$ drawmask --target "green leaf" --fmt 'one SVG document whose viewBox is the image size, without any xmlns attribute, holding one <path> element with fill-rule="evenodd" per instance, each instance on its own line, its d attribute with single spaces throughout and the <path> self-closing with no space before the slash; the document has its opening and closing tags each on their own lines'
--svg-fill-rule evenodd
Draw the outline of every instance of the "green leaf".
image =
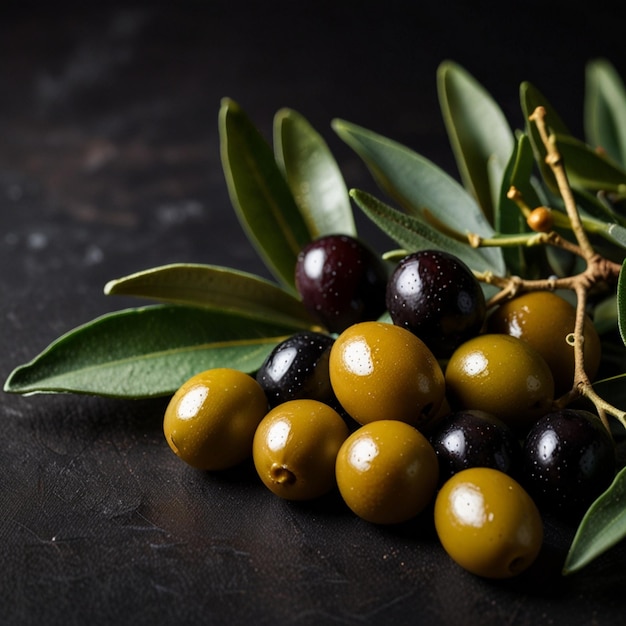
<svg viewBox="0 0 626 626">
<path fill-rule="evenodd" d="M 517 137 L 516 148 L 511 157 L 507 171 L 501 190 L 501 198 L 507 199 L 506 196 L 511 186 L 516 187 L 521 193 L 527 205 L 532 208 L 541 205 L 542 201 L 536 190 L 536 183 L 534 179 L 535 162 L 531 143 L 527 133 L 519 133 Z M 515 205 L 517 213 L 521 215 L 519 208 Z M 503 230 L 500 232 L 509 232 Z"/>
<path fill-rule="evenodd" d="M 247 235 L 272 273 L 286 286 L 295 291 L 294 269 L 298 253 L 312 238 L 290 190 L 274 158 L 273 150 L 240 107 L 230 99 L 224 99 L 220 110 L 219 123 L 221 158 L 228 189 L 233 206 Z"/>
<path fill-rule="evenodd" d="M 408 213 L 416 220 L 428 223 L 427 212 L 433 215 L 439 223 L 464 235 L 469 232 L 485 238 L 493 236 L 494 231 L 477 203 L 460 184 L 429 160 L 398 143 L 358 126 L 342 120 L 333 120 L 333 129 L 365 162 L 380 187 Z M 500 248 L 482 248 L 474 251 L 479 264 L 499 274 L 505 273 L 505 266 Z"/>
<path fill-rule="evenodd" d="M 521 106 L 526 123 L 526 130 L 531 142 L 538 167 L 547 186 L 554 193 L 558 193 L 558 187 L 550 167 L 546 164 L 545 159 L 547 152 L 535 123 L 529 119 L 537 107 L 543 107 L 546 112 L 546 123 L 551 132 L 563 136 L 572 135 L 558 114 L 540 91 L 529 82 L 523 82 L 520 87 L 520 94 Z"/>
<path fill-rule="evenodd" d="M 608 240 L 618 245 L 623 248 L 626 248 L 626 228 L 617 224 L 610 224 L 604 223 L 601 228 L 596 231 L 603 235 Z"/>
<path fill-rule="evenodd" d="M 619 472 L 611 485 L 592 505 L 583 518 L 578 528 L 564 564 L 563 573 L 567 575 L 577 571 L 608 550 L 626 537 L 626 509 L 624 505 L 626 498 L 626 468 Z"/>
<path fill-rule="evenodd" d="M 501 188 L 502 177 L 490 180 L 488 164 L 489 160 L 495 159 L 503 169 L 508 162 L 515 145 L 514 135 L 501 109 L 486 90 L 464 69 L 455 63 L 448 61 L 439 66 L 437 74 L 438 93 L 444 121 L 462 180 L 466 188 L 471 191 L 491 223 L 493 223 L 495 200 L 491 190 Z"/>
<path fill-rule="evenodd" d="M 557 135 L 555 137 L 557 148 L 563 158 L 569 181 L 573 187 L 595 191 L 608 191 L 626 194 L 626 171 L 611 161 L 602 156 L 583 142 L 569 135 Z"/>
<path fill-rule="evenodd" d="M 626 268 L 626 259 L 621 268 L 618 279 L 617 292 L 617 302 L 618 324 L 620 335 L 624 344 L 626 345 Z"/>
<path fill-rule="evenodd" d="M 560 196 L 559 190 L 554 175 L 545 160 L 547 152 L 535 123 L 528 119 L 538 106 L 543 106 L 546 112 L 546 122 L 550 132 L 564 141 L 566 137 L 571 137 L 569 130 L 544 96 L 530 83 L 525 82 L 521 84 L 520 93 L 522 109 L 527 121 L 526 129 L 532 145 L 535 158 L 544 181 L 549 191 Z M 572 190 L 580 210 L 593 217 L 610 221 L 620 221 L 620 217 L 596 197 L 581 186 L 572 185 Z M 567 161 L 565 162 L 566 169 L 569 173 Z"/>
<path fill-rule="evenodd" d="M 481 253 L 482 249 L 476 249 L 442 233 L 421 220 L 396 209 L 382 202 L 367 192 L 358 190 L 351 190 L 351 196 L 357 204 L 374 223 L 404 249 L 410 252 L 427 248 L 434 248 L 446 251 L 459 257 L 473 270 L 480 272 L 496 270 Z"/>
<path fill-rule="evenodd" d="M 313 237 L 335 234 L 357 235 L 347 188 L 338 165 L 323 138 L 302 115 L 290 109 L 284 108 L 276 114 L 274 122 L 274 146 L 277 163 L 282 170 L 296 202 L 304 218 Z"/>
<path fill-rule="evenodd" d="M 316 325 L 299 299 L 284 289 L 264 279 L 248 273 L 225 267 L 199 264 L 172 264 L 150 269 L 111 281 L 105 287 L 105 293 L 109 295 L 122 295 L 142 297 L 165 302 L 205 307 L 230 312 L 256 320 L 287 324 L 295 327 L 310 328 Z"/>
<path fill-rule="evenodd" d="M 586 75 L 584 110 L 584 127 L 587 140 L 592 146 L 602 148 L 611 159 L 626 168 L 626 89 L 622 80 L 611 63 L 603 59 L 597 59 L 588 63 L 586 69 Z"/>
<path fill-rule="evenodd" d="M 129 309 L 104 315 L 63 335 L 52 343 L 32 361 L 15 369 L 6 381 L 4 388 L 6 392 L 23 394 L 69 392 L 124 398 L 144 398 L 170 395 L 186 380 L 198 372 L 215 367 L 229 367 L 250 373 L 258 369 L 272 348 L 294 332 L 293 327 L 257 321 L 252 325 L 249 317 L 195 307 L 168 305 L 153 305 L 148 307 Z"/>
<path fill-rule="evenodd" d="M 535 207 L 541 204 L 532 182 L 535 162 L 531 145 L 527 135 L 520 132 L 517 138 L 516 146 L 502 178 L 499 201 L 496 206 L 495 217 L 495 225 L 497 232 L 505 234 L 518 234 L 530 232 L 525 217 L 515 202 L 508 198 L 508 193 L 512 185 L 520 191 L 525 202 L 530 207 Z M 546 257 L 544 251 L 536 246 L 530 247 L 519 246 L 515 247 L 507 246 L 502 251 L 508 268 L 513 274 L 525 277 L 529 275 L 529 267 L 537 264 L 540 258 Z"/>
</svg>

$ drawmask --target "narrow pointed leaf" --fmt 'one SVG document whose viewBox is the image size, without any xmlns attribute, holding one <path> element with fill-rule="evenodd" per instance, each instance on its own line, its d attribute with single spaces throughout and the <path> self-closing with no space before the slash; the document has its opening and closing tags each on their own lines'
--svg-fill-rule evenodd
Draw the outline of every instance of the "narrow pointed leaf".
<svg viewBox="0 0 626 626">
<path fill-rule="evenodd" d="M 474 248 L 442 233 L 421 220 L 396 209 L 382 202 L 367 192 L 358 190 L 352 190 L 351 195 L 355 202 L 374 223 L 404 249 L 410 252 L 427 248 L 434 248 L 447 251 L 459 257 L 473 270 L 481 272 L 486 271 L 496 271 L 493 265 L 480 253 L 484 250 Z"/>
<path fill-rule="evenodd" d="M 364 161 L 382 190 L 415 219 L 425 221 L 424 215 L 425 209 L 448 227 L 464 234 L 469 232 L 490 238 L 495 232 L 477 203 L 460 184 L 429 160 L 400 144 L 363 128 L 342 120 L 333 120 L 333 129 Z M 483 256 L 482 264 L 501 274 L 506 270 L 500 248 L 476 249 L 477 258 Z"/>
<path fill-rule="evenodd" d="M 532 208 L 541 204 L 532 182 L 535 163 L 532 149 L 527 134 L 519 134 L 515 149 L 512 154 L 503 176 L 499 200 L 495 208 L 495 225 L 497 232 L 504 234 L 518 234 L 530 232 L 525 217 L 515 202 L 508 197 L 508 192 L 512 186 L 520 191 L 525 203 Z M 540 255 L 545 256 L 544 252 L 536 247 L 508 246 L 502 249 L 508 268 L 514 274 L 524 277 L 529 275 L 529 266 L 536 264 Z"/>
<path fill-rule="evenodd" d="M 623 342 L 626 346 L 626 261 L 623 262 L 618 279 L 617 294 L 617 302 L 618 324 L 620 334 Z"/>
<path fill-rule="evenodd" d="M 535 207 L 541 205 L 542 201 L 537 193 L 534 178 L 535 163 L 531 144 L 527 134 L 521 132 L 517 139 L 516 148 L 511 157 L 503 182 L 500 199 L 502 205 L 509 203 L 514 206 L 516 215 L 521 217 L 525 223 L 523 216 L 517 205 L 507 198 L 507 194 L 511 186 L 515 187 L 521 192 L 525 202 L 530 207 Z M 495 229 L 501 232 L 524 232 L 515 229 L 519 224 L 516 218 L 512 224 L 513 230 L 504 227 L 507 217 L 502 213 L 496 223 L 500 226 Z"/>
<path fill-rule="evenodd" d="M 264 279 L 248 273 L 224 267 L 198 264 L 172 264 L 150 269 L 111 281 L 105 287 L 105 293 L 109 295 L 123 295 L 147 298 L 159 301 L 203 307 L 236 313 L 254 320 L 263 320 L 268 322 L 288 324 L 296 327 L 309 328 L 316 325 L 300 301 L 290 292 Z"/>
<path fill-rule="evenodd" d="M 586 70 L 585 98 L 584 103 L 584 124 L 586 139 L 593 147 L 597 147 L 605 151 L 608 156 L 623 167 L 626 167 L 626 89 L 622 80 L 611 63 L 603 59 L 598 59 L 588 63 Z"/>
<path fill-rule="evenodd" d="M 626 248 L 626 228 L 618 224 L 608 224 L 604 223 L 603 226 L 604 228 L 600 231 L 604 236 L 604 238 L 618 245 L 622 248 Z"/>
<path fill-rule="evenodd" d="M 298 253 L 312 238 L 290 190 L 275 160 L 273 150 L 240 107 L 233 100 L 223 99 L 219 119 L 220 143 L 222 163 L 231 201 L 247 235 L 272 273 L 286 286 L 294 290 L 294 269 Z"/>
<path fill-rule="evenodd" d="M 277 163 L 282 170 L 296 202 L 304 218 L 313 237 L 335 234 L 357 235 L 347 187 L 339 168 L 324 139 L 302 115 L 290 109 L 282 109 L 276 114 L 274 122 L 274 146 Z"/>
<path fill-rule="evenodd" d="M 555 137 L 558 150 L 563 157 L 570 184 L 575 187 L 595 191 L 609 191 L 626 194 L 626 171 L 615 163 L 602 156 L 583 142 L 569 135 L 557 135 Z"/>
<path fill-rule="evenodd" d="M 529 119 L 537 107 L 544 107 L 546 111 L 546 122 L 551 132 L 562 136 L 571 135 L 570 131 L 544 95 L 534 86 L 528 82 L 523 82 L 520 87 L 520 94 L 521 106 L 526 122 L 526 132 L 531 142 L 537 164 L 544 180 L 550 190 L 554 193 L 558 193 L 558 187 L 551 170 L 545 161 L 546 151 L 535 123 Z"/>
<path fill-rule="evenodd" d="M 143 398 L 170 395 L 186 380 L 196 373 L 214 367 L 230 367 L 251 373 L 257 369 L 274 346 L 294 332 L 292 327 L 260 322 L 251 323 L 248 317 L 194 307 L 170 305 L 153 305 L 104 315 L 61 336 L 30 362 L 15 369 L 5 383 L 5 392 L 24 394 L 66 392 L 125 398 Z"/>
<path fill-rule="evenodd" d="M 488 92 L 466 70 L 455 63 L 449 61 L 441 64 L 438 69 L 437 80 L 439 99 L 444 121 L 462 180 L 466 188 L 471 191 L 491 223 L 493 223 L 494 205 L 492 190 L 501 186 L 501 178 L 491 179 L 488 161 L 494 159 L 504 168 L 508 162 L 513 151 L 515 143 L 514 135 L 501 109 Z M 497 170 L 491 170 L 492 176 Z"/>
<path fill-rule="evenodd" d="M 612 484 L 592 505 L 583 518 L 578 528 L 564 564 L 563 573 L 570 574 L 579 570 L 622 540 L 626 537 L 626 509 L 624 505 L 626 498 L 626 468 L 619 472 Z"/>
<path fill-rule="evenodd" d="M 525 82 L 520 87 L 521 106 L 527 122 L 526 128 L 541 175 L 549 191 L 555 194 L 559 194 L 558 186 L 551 170 L 545 160 L 547 152 L 534 122 L 528 119 L 538 106 L 544 107 L 546 111 L 546 122 L 551 133 L 562 138 L 572 136 L 566 125 L 562 121 L 558 114 L 539 90 L 529 83 Z M 591 216 L 612 221 L 620 220 L 618 216 L 592 194 L 582 187 L 572 187 L 576 201 L 580 208 Z"/>
</svg>

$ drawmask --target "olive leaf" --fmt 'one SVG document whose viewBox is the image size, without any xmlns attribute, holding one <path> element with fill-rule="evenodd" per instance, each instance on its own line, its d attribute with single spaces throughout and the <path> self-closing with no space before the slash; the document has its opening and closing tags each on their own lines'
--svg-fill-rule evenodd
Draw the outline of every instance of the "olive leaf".
<svg viewBox="0 0 626 626">
<path fill-rule="evenodd" d="M 565 162 L 569 181 L 573 187 L 597 191 L 603 190 L 624 194 L 626 190 L 626 171 L 616 164 L 602 156 L 596 151 L 583 142 L 569 135 L 556 134 L 555 138 L 559 151 Z"/>
<path fill-rule="evenodd" d="M 229 367 L 250 373 L 256 371 L 274 346 L 294 332 L 294 327 L 260 321 L 251 322 L 249 317 L 221 311 L 173 305 L 152 305 L 142 308 L 128 309 L 104 315 L 61 336 L 30 362 L 15 369 L 6 381 L 4 388 L 5 392 L 22 394 L 68 392 L 123 398 L 144 398 L 170 395 L 187 379 L 201 371 L 215 367 Z"/>
<path fill-rule="evenodd" d="M 597 232 L 613 243 L 616 244 L 622 248 L 626 248 L 626 228 L 618 224 L 604 224 L 596 226 L 597 230 L 594 232 Z"/>
<path fill-rule="evenodd" d="M 278 111 L 274 119 L 274 148 L 277 162 L 285 177 L 312 236 L 316 237 L 332 234 L 356 235 L 356 229 L 347 187 L 338 165 L 323 138 L 302 115 L 291 109 L 285 108 Z"/>
<path fill-rule="evenodd" d="M 553 173 L 546 161 L 547 152 L 535 123 L 529 119 L 537 107 L 543 107 L 546 112 L 546 120 L 550 133 L 559 137 L 561 141 L 572 136 L 568 128 L 548 101 L 538 89 L 528 82 L 523 82 L 520 87 L 520 96 L 522 109 L 526 122 L 526 131 L 529 137 L 541 176 L 549 192 L 559 196 L 559 189 Z M 572 183 L 572 191 L 579 209 L 583 214 L 613 222 L 620 219 L 615 212 L 586 189 L 579 184 Z M 569 174 L 569 166 L 566 161 L 565 167 Z"/>
<path fill-rule="evenodd" d="M 107 295 L 122 295 L 142 297 L 165 302 L 205 307 L 234 313 L 251 319 L 303 328 L 315 327 L 316 322 L 312 319 L 300 300 L 290 292 L 269 281 L 249 273 L 221 266 L 197 264 L 171 264 L 164 266 L 153 268 L 108 282 L 104 290 Z"/>
<path fill-rule="evenodd" d="M 497 232 L 505 234 L 518 234 L 530 232 L 525 217 L 515 202 L 508 197 L 508 193 L 511 187 L 515 187 L 521 194 L 524 201 L 529 207 L 535 207 L 541 204 L 540 200 L 533 184 L 533 176 L 535 165 L 533 152 L 527 134 L 519 133 L 516 139 L 515 148 L 507 165 L 503 176 L 498 201 L 495 207 L 494 224 Z M 508 268 L 512 273 L 523 277 L 531 275 L 531 267 L 539 264 L 541 259 L 545 258 L 545 251 L 538 247 L 507 246 L 501 249 Z"/>
<path fill-rule="evenodd" d="M 476 249 L 451 237 L 432 227 L 422 220 L 407 214 L 384 203 L 372 195 L 364 191 L 353 189 L 350 193 L 355 202 L 371 220 L 405 250 L 410 252 L 426 248 L 434 248 L 446 251 L 459 257 L 472 269 L 479 272 L 494 271 L 493 265 L 481 253 L 482 249 Z"/>
<path fill-rule="evenodd" d="M 579 570 L 614 546 L 620 541 L 626 537 L 626 511 L 624 504 L 626 497 L 626 467 L 618 473 L 610 487 L 593 503 L 583 518 L 577 530 L 565 560 L 562 572 L 566 575 L 571 574 Z"/>
<path fill-rule="evenodd" d="M 520 97 L 522 112 L 526 121 L 525 131 L 530 140 L 541 175 L 547 186 L 554 193 L 558 193 L 558 187 L 551 169 L 546 163 L 545 159 L 547 152 L 535 123 L 530 120 L 531 116 L 538 107 L 543 107 L 546 112 L 546 122 L 551 132 L 562 136 L 571 135 L 569 129 L 547 99 L 534 85 L 525 81 L 520 84 Z"/>
<path fill-rule="evenodd" d="M 440 105 L 448 135 L 461 177 L 465 187 L 474 195 L 492 225 L 497 199 L 492 191 L 501 189 L 501 168 L 495 177 L 488 175 L 495 170 L 488 167 L 488 161 L 494 160 L 503 168 L 507 165 L 514 148 L 515 142 L 513 133 L 501 109 L 486 90 L 464 69 L 454 62 L 448 61 L 440 65 L 437 72 L 437 83 Z"/>
<path fill-rule="evenodd" d="M 618 278 L 617 293 L 617 303 L 618 325 L 619 330 L 622 341 L 626 346 L 626 259 L 622 265 Z"/>
<path fill-rule="evenodd" d="M 401 144 L 344 120 L 335 119 L 332 124 L 335 131 L 363 160 L 382 190 L 412 217 L 411 224 L 418 220 L 428 226 L 431 216 L 444 227 L 457 231 L 462 234 L 473 233 L 485 238 L 493 235 L 494 231 L 477 203 L 461 185 L 432 162 Z M 472 257 L 481 260 L 478 264 L 500 275 L 506 270 L 500 248 L 480 248 L 472 252 Z"/>
<path fill-rule="evenodd" d="M 587 64 L 585 75 L 584 112 L 583 122 L 587 141 L 594 147 L 600 148 L 616 163 L 626 168 L 626 89 L 622 80 L 611 63 L 604 59 L 596 59 Z"/>
<path fill-rule="evenodd" d="M 270 271 L 287 287 L 294 291 L 294 270 L 298 253 L 313 238 L 275 159 L 273 150 L 238 104 L 225 97 L 222 102 L 219 117 L 220 146 L 223 169 L 232 204 L 248 237 L 260 254 Z"/>
</svg>

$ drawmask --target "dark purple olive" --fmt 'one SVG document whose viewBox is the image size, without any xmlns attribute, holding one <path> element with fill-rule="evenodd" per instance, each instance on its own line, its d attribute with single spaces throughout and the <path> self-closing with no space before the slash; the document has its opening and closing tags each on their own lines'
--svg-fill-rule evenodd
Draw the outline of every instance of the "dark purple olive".
<svg viewBox="0 0 626 626">
<path fill-rule="evenodd" d="M 595 499 L 609 486 L 615 476 L 616 466 L 616 454 L 613 439 L 598 417 L 588 411 L 569 409 L 563 409 L 548 414 L 538 420 L 529 431 L 523 445 L 523 471 L 522 482 L 541 508 L 568 517 L 576 518 L 581 516 Z"/>
<path fill-rule="evenodd" d="M 405 327 L 423 340 L 438 358 L 447 357 L 463 342 L 478 334 L 484 322 L 486 313 L 486 303 L 480 284 L 466 264 L 454 255 L 439 250 L 422 250 L 404 257 L 398 264 L 389 278 L 386 296 L 386 306 L 394 324 Z"/>
<path fill-rule="evenodd" d="M 307 245 L 298 256 L 295 273 L 296 287 L 307 310 L 313 315 L 331 332 L 339 333 L 354 323 L 378 319 L 385 310 L 385 297 L 388 272 L 384 261 L 358 239 L 344 235 L 329 235 L 320 238 Z"/>
<path fill-rule="evenodd" d="M 429 436 L 432 445 L 438 457 L 440 469 L 440 478 L 443 482 L 459 471 L 473 467 L 487 467 L 499 470 L 517 478 L 521 467 L 521 445 L 512 430 L 503 421 L 488 413 L 477 410 L 463 410 L 451 414 L 442 419 Z"/>
<path fill-rule="evenodd" d="M 334 342 L 332 337 L 319 333 L 304 331 L 292 336 L 276 346 L 268 356 L 256 374 L 256 378 L 265 392 L 271 407 L 293 399 L 314 399 L 335 406 L 337 402 L 330 383 L 328 362 L 331 348 Z"/>
</svg>

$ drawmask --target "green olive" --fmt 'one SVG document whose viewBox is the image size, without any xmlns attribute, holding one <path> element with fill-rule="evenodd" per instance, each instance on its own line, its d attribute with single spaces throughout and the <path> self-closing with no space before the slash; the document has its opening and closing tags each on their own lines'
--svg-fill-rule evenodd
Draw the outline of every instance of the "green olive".
<svg viewBox="0 0 626 626">
<path fill-rule="evenodd" d="M 537 507 L 529 495 L 513 478 L 497 469 L 479 467 L 464 470 L 454 475 L 443 485 L 436 498 L 434 512 L 435 528 L 442 546 L 452 559 L 465 569 L 479 576 L 489 578 L 510 578 L 524 571 L 536 560 L 543 542 L 543 524 Z"/>
<path fill-rule="evenodd" d="M 336 469 L 337 484 L 342 497 L 350 509 L 364 520 L 378 524 L 394 524 L 404 522 L 418 515 L 433 500 L 439 477 L 439 468 L 436 453 L 427 439 L 415 428 L 404 422 L 393 420 L 378 420 L 360 427 L 345 440 L 337 456 Z"/>
<path fill-rule="evenodd" d="M 481 410 L 494 415 L 516 430 L 524 431 L 551 408 L 554 397 L 554 380 L 550 369 L 542 356 L 527 343 L 517 338 L 504 334 L 484 334 L 473 338 L 461 345 L 453 354 L 448 363 L 445 376 L 447 396 L 453 408 Z"/>
<path fill-rule="evenodd" d="M 250 457 L 255 430 L 268 409 L 267 399 L 259 383 L 249 375 L 237 370 L 226 368 L 215 368 L 200 373 L 187 380 L 174 394 L 166 409 L 163 425 L 165 437 L 170 447 L 180 458 L 193 467 L 206 470 L 219 470 L 232 467 Z"/>
<path fill-rule="evenodd" d="M 399 326 L 380 322 L 363 322 L 351 326 L 338 336 L 331 350 L 329 364 L 331 384 L 338 400 L 347 413 L 359 423 L 364 424 L 383 419 L 399 420 L 420 428 L 428 423 L 437 413 L 443 401 L 445 389 L 445 381 L 440 365 L 425 343 L 409 331 Z"/>
<path fill-rule="evenodd" d="M 276 495 L 289 500 L 309 500 L 322 496 L 335 486 L 335 463 L 338 451 L 349 433 L 346 423 L 334 409 L 319 401 L 306 399 L 288 401 L 275 407 L 262 419 L 255 433 L 253 444 L 253 459 L 256 470 L 263 483 Z"/>
<path fill-rule="evenodd" d="M 573 384 L 574 370 L 574 348 L 567 340 L 567 336 L 573 333 L 575 327 L 576 311 L 575 307 L 557 294 L 546 291 L 537 291 L 523 294 L 501 304 L 488 318 L 488 332 L 509 334 L 525 341 L 538 351 L 547 362 L 554 376 L 556 393 L 560 395 L 570 390 Z M 599 368 L 601 359 L 601 344 L 599 336 L 590 318 L 585 316 L 583 335 L 583 350 L 586 374 L 593 380 Z"/>
</svg>

